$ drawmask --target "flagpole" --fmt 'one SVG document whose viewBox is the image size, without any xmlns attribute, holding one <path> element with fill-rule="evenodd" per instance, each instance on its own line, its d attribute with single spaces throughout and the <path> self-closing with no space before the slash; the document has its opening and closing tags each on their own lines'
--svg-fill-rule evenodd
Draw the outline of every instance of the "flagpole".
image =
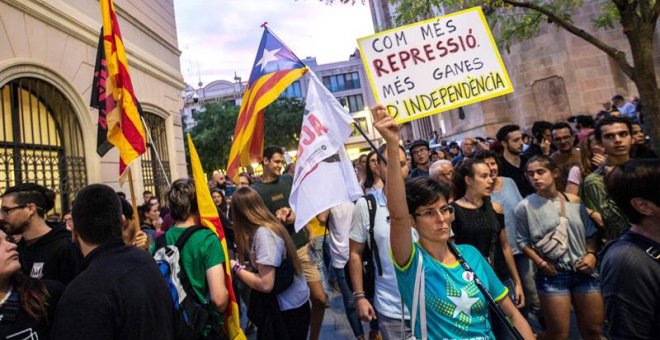
<svg viewBox="0 0 660 340">
<path fill-rule="evenodd" d="M 131 197 L 131 201 L 133 210 L 133 219 L 134 227 L 136 231 L 136 236 L 140 229 L 139 218 L 137 206 L 137 202 L 135 194 L 131 169 L 131 166 L 129 165 L 126 170 L 128 173 L 129 188 Z"/>
<path fill-rule="evenodd" d="M 163 176 L 165 178 L 168 188 L 171 184 L 168 177 L 167 176 L 165 171 L 157 149 L 155 146 L 153 139 L 150 133 L 150 130 L 144 119 L 144 118 L 141 114 L 140 117 L 144 126 L 148 139 L 150 142 L 153 148 L 157 161 L 160 166 Z"/>
<path fill-rule="evenodd" d="M 353 121 L 354 126 L 365 140 L 366 140 L 372 149 L 383 163 L 383 164 L 387 164 L 387 160 L 385 159 L 383 155 L 368 137 L 357 122 Z"/>
</svg>

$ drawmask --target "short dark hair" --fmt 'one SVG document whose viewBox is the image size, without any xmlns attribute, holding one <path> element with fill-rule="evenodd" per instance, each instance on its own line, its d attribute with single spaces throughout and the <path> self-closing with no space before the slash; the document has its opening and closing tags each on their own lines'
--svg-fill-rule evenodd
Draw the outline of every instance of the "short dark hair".
<svg viewBox="0 0 660 340">
<path fill-rule="evenodd" d="M 240 172 L 238 176 L 240 177 L 244 177 L 248 179 L 248 184 L 251 185 L 253 184 L 253 180 L 249 173 L 245 172 Z"/>
<path fill-rule="evenodd" d="M 72 216 L 74 223 L 74 231 L 84 242 L 96 245 L 116 241 L 122 241 L 122 225 L 121 221 L 122 213 L 122 206 L 119 198 L 113 189 L 106 185 L 102 184 L 93 184 L 85 187 L 78 192 L 72 210 Z"/>
<path fill-rule="evenodd" d="M 263 158 L 267 158 L 270 159 L 274 156 L 273 155 L 278 153 L 282 155 L 284 155 L 284 151 L 282 147 L 273 145 L 268 145 L 264 150 L 263 154 Z"/>
<path fill-rule="evenodd" d="M 615 95 L 614 95 L 611 100 L 613 101 L 618 100 L 624 100 L 624 97 L 621 95 L 617 95 L 619 94 Z"/>
<path fill-rule="evenodd" d="M 173 182 L 167 194 L 168 207 L 172 218 L 177 221 L 182 221 L 188 218 L 192 214 L 198 212 L 198 205 L 196 195 L 196 188 L 193 180 L 189 178 L 182 178 Z"/>
<path fill-rule="evenodd" d="M 630 201 L 634 198 L 642 198 L 653 202 L 655 205 L 660 206 L 660 173 L 660 159 L 634 159 L 624 164 L 618 166 L 606 176 L 606 191 L 633 224 L 641 223 L 645 216 L 641 214 L 631 205 Z"/>
<path fill-rule="evenodd" d="M 56 195 L 54 191 L 35 183 L 21 183 L 6 190 L 2 196 L 3 198 L 12 195 L 18 205 L 25 205 L 31 203 L 36 205 L 39 216 L 43 218 L 47 212 L 53 208 Z"/>
<path fill-rule="evenodd" d="M 501 142 L 509 140 L 508 139 L 508 135 L 510 132 L 519 131 L 520 129 L 519 125 L 511 124 L 510 125 L 506 125 L 500 128 L 496 134 L 496 137 L 497 141 Z"/>
<path fill-rule="evenodd" d="M 577 124 L 582 128 L 593 128 L 594 126 L 594 120 L 592 116 L 588 115 L 578 115 L 576 119 Z"/>
<path fill-rule="evenodd" d="M 149 193 L 147 194 L 151 194 L 153 193 L 149 190 L 145 190 L 144 192 L 143 190 L 143 195 Z"/>
<path fill-rule="evenodd" d="M 498 160 L 498 157 L 496 152 L 492 150 L 481 150 L 476 153 L 473 158 L 477 160 L 479 160 L 484 161 L 485 159 L 492 158 L 496 160 Z"/>
<path fill-rule="evenodd" d="M 546 130 L 550 130 L 552 128 L 553 124 L 547 121 L 537 121 L 533 123 L 531 131 L 533 136 L 537 141 L 537 142 L 541 142 L 541 139 L 543 134 Z"/>
<path fill-rule="evenodd" d="M 626 117 L 608 116 L 598 121 L 594 130 L 595 137 L 597 141 L 602 141 L 602 133 L 601 128 L 604 126 L 611 125 L 619 123 L 627 125 L 628 132 L 632 134 L 632 123 L 630 119 Z"/>
<path fill-rule="evenodd" d="M 551 132 L 553 132 L 556 130 L 564 129 L 568 129 L 572 136 L 574 134 L 573 130 L 570 125 L 566 122 L 561 121 L 563 122 L 558 122 L 552 125 L 551 129 L 550 127 Z"/>
<path fill-rule="evenodd" d="M 448 200 L 450 196 L 450 191 L 448 187 L 440 182 L 430 177 L 424 176 L 417 177 L 407 180 L 405 185 L 406 189 L 406 197 L 409 213 L 413 215 L 418 207 L 433 204 L 441 198 Z"/>
<path fill-rule="evenodd" d="M 125 193 L 121 191 L 117 191 L 116 193 L 118 197 L 126 199 L 126 195 Z"/>
<path fill-rule="evenodd" d="M 131 204 L 124 198 L 118 195 L 121 205 L 122 210 L 122 214 L 126 219 L 131 220 L 133 219 L 133 209 Z"/>
<path fill-rule="evenodd" d="M 378 151 L 381 155 L 386 156 L 386 151 L 387 143 L 383 143 L 383 144 L 379 146 Z M 402 145 L 398 144 L 400 150 L 404 152 L 405 155 L 406 151 L 404 147 Z M 379 164 L 383 162 L 384 161 L 380 158 L 382 157 L 377 157 L 378 161 Z"/>
</svg>

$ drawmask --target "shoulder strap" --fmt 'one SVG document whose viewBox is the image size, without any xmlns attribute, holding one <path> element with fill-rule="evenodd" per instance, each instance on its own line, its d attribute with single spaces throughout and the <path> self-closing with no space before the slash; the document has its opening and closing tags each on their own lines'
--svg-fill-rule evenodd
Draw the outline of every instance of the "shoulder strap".
<svg viewBox="0 0 660 340">
<path fill-rule="evenodd" d="M 205 228 L 206 227 L 198 226 L 193 226 L 187 228 L 178 239 L 175 244 L 176 247 L 181 251 L 183 247 L 192 234 L 199 230 L 201 230 Z"/>
<path fill-rule="evenodd" d="M 374 232 L 375 222 L 375 218 L 377 207 L 377 203 L 375 198 L 373 194 L 365 195 L 369 212 L 369 218 L 370 222 L 369 231 L 369 237 L 370 247 L 372 254 L 375 259 L 377 271 L 379 276 L 382 276 L 382 267 L 381 262 L 379 256 L 378 248 L 375 239 Z"/>
<path fill-rule="evenodd" d="M 186 294 L 192 297 L 196 301 L 203 303 L 205 301 L 198 301 L 197 297 L 183 265 L 181 254 L 183 247 L 192 234 L 199 230 L 205 229 L 205 227 L 199 226 L 193 226 L 187 228 L 178 239 L 175 244 L 179 252 L 179 262 L 180 272 L 179 279 L 181 283 L 183 289 Z"/>
</svg>

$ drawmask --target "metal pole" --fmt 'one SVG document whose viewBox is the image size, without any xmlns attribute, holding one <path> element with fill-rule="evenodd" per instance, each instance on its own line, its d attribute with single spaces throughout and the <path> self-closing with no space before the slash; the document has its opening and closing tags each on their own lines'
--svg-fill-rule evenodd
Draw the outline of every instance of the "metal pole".
<svg viewBox="0 0 660 340">
<path fill-rule="evenodd" d="M 387 161 L 382 154 L 369 138 L 367 137 L 366 133 L 362 130 L 360 126 L 357 122 L 353 122 L 354 127 L 356 128 L 363 138 L 367 141 L 370 146 L 375 152 L 381 161 L 385 164 L 387 164 Z"/>
<path fill-rule="evenodd" d="M 160 166 L 160 168 L 165 179 L 168 187 L 172 186 L 171 185 L 159 156 L 157 149 L 150 133 L 150 130 L 146 123 L 145 119 L 141 114 L 140 117 L 144 126 L 148 139 L 152 145 L 157 161 Z"/>
</svg>

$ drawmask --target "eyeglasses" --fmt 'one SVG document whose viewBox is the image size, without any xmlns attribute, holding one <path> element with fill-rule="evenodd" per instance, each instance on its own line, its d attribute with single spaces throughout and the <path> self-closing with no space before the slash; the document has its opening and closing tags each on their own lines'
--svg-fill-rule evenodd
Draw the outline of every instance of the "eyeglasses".
<svg viewBox="0 0 660 340">
<path fill-rule="evenodd" d="M 19 205 L 17 206 L 8 208 L 6 207 L 0 207 L 0 215 L 5 216 L 6 216 L 12 211 L 17 209 L 21 209 L 26 207 L 28 205 Z"/>
<path fill-rule="evenodd" d="M 414 216 L 428 218 L 435 217 L 438 213 L 444 216 L 450 215 L 454 213 L 454 207 L 449 205 L 447 205 L 437 209 L 429 209 L 425 210 L 420 213 L 417 213 L 413 214 Z"/>
<path fill-rule="evenodd" d="M 554 141 L 560 142 L 569 141 L 573 139 L 575 137 L 571 136 L 565 136 L 563 137 L 556 137 L 555 136 Z"/>
</svg>

